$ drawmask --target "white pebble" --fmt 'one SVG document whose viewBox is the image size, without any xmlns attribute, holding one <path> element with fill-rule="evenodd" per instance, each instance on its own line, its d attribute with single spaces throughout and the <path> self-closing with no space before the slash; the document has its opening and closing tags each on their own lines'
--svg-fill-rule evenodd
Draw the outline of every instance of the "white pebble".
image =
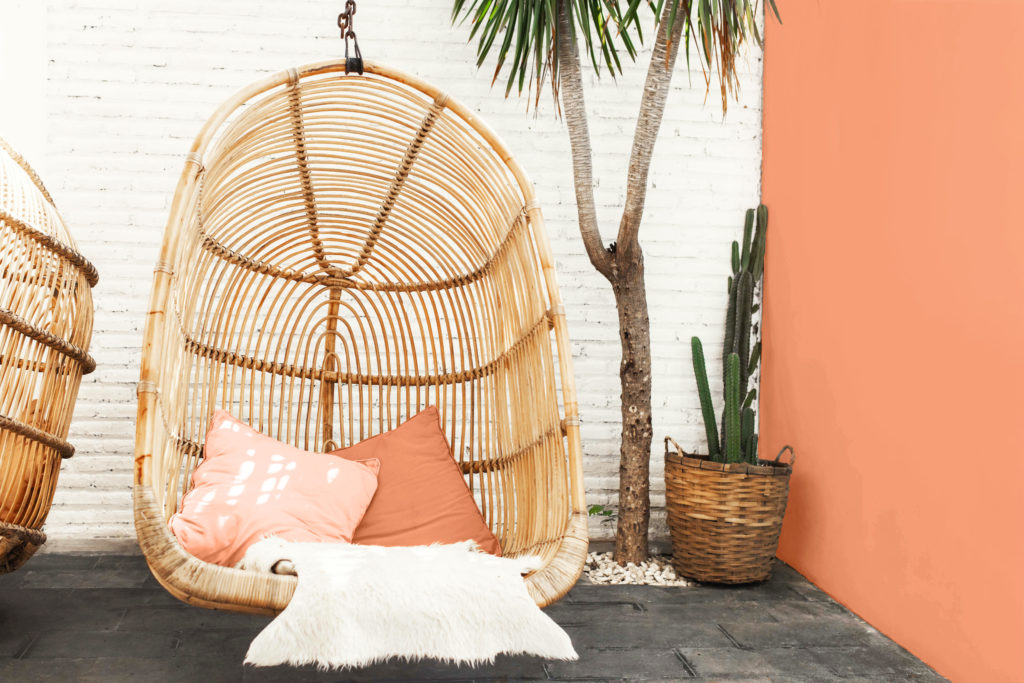
<svg viewBox="0 0 1024 683">
<path fill-rule="evenodd" d="M 651 556 L 648 561 L 637 564 L 631 562 L 622 567 L 613 561 L 612 553 L 588 553 L 584 574 L 593 583 L 618 585 L 623 584 L 642 585 L 684 586 L 691 585 L 687 580 L 678 578 L 668 556 Z"/>
</svg>

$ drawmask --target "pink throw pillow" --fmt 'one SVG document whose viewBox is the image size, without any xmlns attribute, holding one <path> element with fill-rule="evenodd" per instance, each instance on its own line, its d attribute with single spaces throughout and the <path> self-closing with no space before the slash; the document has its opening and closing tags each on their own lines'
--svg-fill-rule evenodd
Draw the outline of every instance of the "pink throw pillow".
<svg viewBox="0 0 1024 683">
<path fill-rule="evenodd" d="M 186 551 L 199 559 L 219 565 L 233 566 L 239 562 L 250 545 L 270 535 L 297 542 L 350 542 L 377 488 L 378 459 L 352 461 L 302 450 L 264 435 L 222 410 L 217 410 L 212 417 L 204 448 L 204 459 L 192 474 L 192 487 L 183 498 L 180 511 L 170 518 L 170 528 Z"/>
</svg>

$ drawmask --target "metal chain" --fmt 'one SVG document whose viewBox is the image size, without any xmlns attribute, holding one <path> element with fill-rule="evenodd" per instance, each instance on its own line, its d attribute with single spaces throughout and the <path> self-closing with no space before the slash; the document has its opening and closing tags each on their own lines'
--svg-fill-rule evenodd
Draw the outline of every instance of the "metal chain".
<svg viewBox="0 0 1024 683">
<path fill-rule="evenodd" d="M 361 53 L 356 35 L 353 28 L 355 14 L 357 10 L 355 0 L 346 0 L 345 9 L 338 17 L 338 26 L 341 31 L 341 37 L 345 42 L 345 70 L 346 74 L 352 72 L 363 73 L 363 65 Z M 349 57 L 349 42 L 351 39 L 354 50 L 354 57 Z"/>
</svg>

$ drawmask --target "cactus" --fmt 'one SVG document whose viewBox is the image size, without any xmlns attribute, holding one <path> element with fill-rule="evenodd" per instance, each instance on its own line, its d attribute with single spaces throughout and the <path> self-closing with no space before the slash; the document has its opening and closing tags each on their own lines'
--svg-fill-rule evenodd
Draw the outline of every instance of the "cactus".
<svg viewBox="0 0 1024 683">
<path fill-rule="evenodd" d="M 722 374 L 723 386 L 726 378 L 725 363 L 725 359 L 728 353 L 734 350 L 736 330 L 736 315 L 738 288 L 737 283 L 739 279 L 731 279 L 729 293 L 725 323 L 725 334 L 723 344 L 724 353 L 723 358 Z"/>
<path fill-rule="evenodd" d="M 692 358 L 708 443 L 709 455 L 715 460 L 719 455 L 719 443 L 714 409 L 711 396 L 704 358 L 702 345 L 698 337 L 694 336 L 691 340 Z"/>
<path fill-rule="evenodd" d="M 740 358 L 740 379 L 741 395 L 745 395 L 749 376 L 749 348 L 754 282 L 749 272 L 743 271 L 734 283 L 727 312 L 725 337 L 723 349 L 723 360 L 731 353 L 737 353 Z M 723 361 L 723 387 L 726 380 L 726 367 Z M 722 440 L 725 440 L 723 416 Z"/>
<path fill-rule="evenodd" d="M 761 343 L 757 341 L 751 351 L 748 363 L 748 377 L 754 374 L 757 368 L 760 359 Z"/>
<path fill-rule="evenodd" d="M 767 207 L 763 204 L 758 207 L 756 215 L 756 227 L 753 240 L 752 255 L 752 261 L 750 271 L 755 280 L 760 281 L 763 275 L 765 252 L 765 245 L 767 224 L 768 218 Z"/>
<path fill-rule="evenodd" d="M 749 453 L 750 439 L 754 436 L 755 416 L 753 409 L 749 407 L 741 408 L 741 443 L 744 461 L 751 462 Z"/>
<path fill-rule="evenodd" d="M 734 345 L 732 349 L 724 349 L 724 353 L 737 353 L 739 357 L 740 386 L 742 394 L 745 396 L 748 378 L 748 369 L 752 315 L 751 311 L 753 303 L 754 287 L 753 276 L 746 270 L 741 276 L 738 285 L 735 314 L 736 318 Z"/>
<path fill-rule="evenodd" d="M 746 396 L 742 406 L 743 409 L 752 408 L 753 401 L 756 397 L 757 393 L 757 389 L 751 389 Z"/>
<path fill-rule="evenodd" d="M 691 339 L 693 361 L 710 456 L 717 462 L 757 462 L 757 435 L 754 431 L 756 389 L 748 390 L 749 378 L 756 373 L 761 355 L 761 344 L 757 340 L 751 348 L 751 337 L 758 334 L 751 321 L 759 308 L 754 302 L 755 291 L 763 276 L 768 214 L 764 204 L 746 212 L 742 240 L 732 242 L 730 255 L 732 272 L 727 281 L 728 297 L 723 344 L 723 384 L 725 403 L 719 428 L 710 392 L 702 346 L 698 338 Z"/>
<path fill-rule="evenodd" d="M 755 213 L 753 209 L 749 209 L 746 213 L 745 220 L 742 247 L 741 257 L 740 261 L 742 270 L 747 271 L 749 270 L 751 251 L 752 230 L 755 218 Z"/>
<path fill-rule="evenodd" d="M 741 462 L 742 458 L 741 424 L 740 409 L 740 387 L 739 356 L 735 353 L 730 353 L 726 360 L 727 376 L 725 391 L 725 446 L 726 462 L 732 463 Z"/>
</svg>

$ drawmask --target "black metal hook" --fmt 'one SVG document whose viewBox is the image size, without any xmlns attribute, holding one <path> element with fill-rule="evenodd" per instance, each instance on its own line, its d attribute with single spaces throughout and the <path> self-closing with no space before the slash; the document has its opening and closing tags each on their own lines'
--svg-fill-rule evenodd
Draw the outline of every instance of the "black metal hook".
<svg viewBox="0 0 1024 683">
<path fill-rule="evenodd" d="M 338 15 L 338 26 L 341 32 L 341 37 L 345 42 L 345 74 L 356 72 L 363 75 L 363 65 L 361 53 L 356 35 L 353 28 L 355 15 L 357 10 L 355 0 L 346 0 L 345 10 Z M 349 44 L 350 38 L 354 48 L 354 57 L 349 56 L 350 51 Z"/>
</svg>

